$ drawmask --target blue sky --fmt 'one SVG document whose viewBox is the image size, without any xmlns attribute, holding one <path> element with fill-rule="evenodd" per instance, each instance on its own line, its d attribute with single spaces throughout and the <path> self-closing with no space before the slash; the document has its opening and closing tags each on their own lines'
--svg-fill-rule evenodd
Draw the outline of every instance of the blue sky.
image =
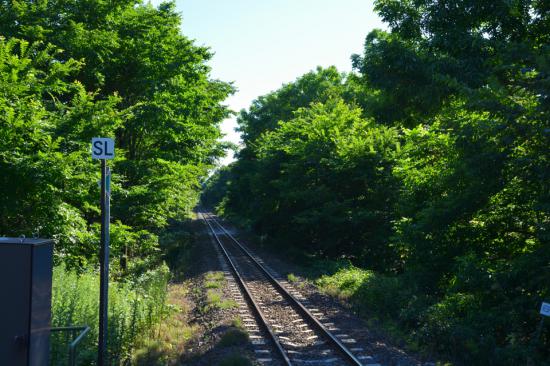
<svg viewBox="0 0 550 366">
<path fill-rule="evenodd" d="M 184 0 L 176 0 L 177 8 L 183 17 L 182 32 L 198 44 L 210 47 L 215 54 L 210 63 L 212 77 L 227 81 L 233 81 L 238 90 L 236 94 L 227 100 L 227 104 L 236 111 L 248 107 L 255 98 L 278 88 L 320 65 L 324 67 L 334 65 L 341 71 L 351 71 L 350 56 L 354 53 L 362 53 L 364 38 L 371 29 L 385 27 L 373 10 L 372 0 Z M 240 138 L 234 130 L 236 124 L 233 118 L 223 122 L 222 129 L 229 141 L 238 142 Z M 158 5 L 161 0 L 152 0 L 152 5 Z"/>
</svg>

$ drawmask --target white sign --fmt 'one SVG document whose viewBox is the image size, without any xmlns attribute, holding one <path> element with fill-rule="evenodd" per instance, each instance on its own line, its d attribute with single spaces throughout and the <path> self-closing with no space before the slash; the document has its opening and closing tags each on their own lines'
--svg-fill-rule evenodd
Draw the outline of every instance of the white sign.
<svg viewBox="0 0 550 366">
<path fill-rule="evenodd" d="M 541 306 L 540 313 L 542 315 L 546 316 L 550 316 L 550 303 L 547 303 L 543 302 Z"/>
<path fill-rule="evenodd" d="M 92 138 L 92 159 L 114 159 L 115 149 L 114 140 L 110 138 Z"/>
</svg>

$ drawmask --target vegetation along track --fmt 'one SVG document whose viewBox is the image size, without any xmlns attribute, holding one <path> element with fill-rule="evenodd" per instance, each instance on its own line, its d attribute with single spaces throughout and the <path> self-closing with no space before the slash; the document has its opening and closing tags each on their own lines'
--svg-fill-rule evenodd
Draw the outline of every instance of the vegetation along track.
<svg viewBox="0 0 550 366">
<path fill-rule="evenodd" d="M 287 290 L 281 283 L 282 278 L 277 279 L 266 267 L 261 259 L 254 255 L 227 230 L 219 223 L 213 215 L 204 212 L 200 214 L 208 226 L 213 236 L 231 267 L 238 282 L 254 312 L 259 319 L 259 323 L 266 329 L 265 335 L 270 338 L 269 342 L 274 345 L 273 349 L 278 353 L 277 360 L 270 357 L 264 358 L 265 362 L 282 363 L 288 365 L 377 365 L 371 356 L 366 355 L 364 348 L 352 347 L 357 341 L 345 334 L 334 334 L 330 330 L 339 331 L 332 323 L 325 322 L 322 313 L 310 306 L 307 300 L 294 290 Z"/>
</svg>

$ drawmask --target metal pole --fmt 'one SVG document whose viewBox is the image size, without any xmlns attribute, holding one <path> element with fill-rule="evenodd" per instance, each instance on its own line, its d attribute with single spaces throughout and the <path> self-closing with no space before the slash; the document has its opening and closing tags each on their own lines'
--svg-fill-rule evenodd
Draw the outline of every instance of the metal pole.
<svg viewBox="0 0 550 366">
<path fill-rule="evenodd" d="M 539 324 L 537 328 L 536 333 L 535 339 L 537 343 L 537 345 L 539 345 L 543 327 L 544 325 L 545 318 L 546 317 L 542 316 Z"/>
<path fill-rule="evenodd" d="M 99 321 L 98 365 L 99 366 L 107 366 L 108 354 L 107 346 L 108 334 L 108 292 L 109 270 L 109 246 L 110 238 L 109 234 L 110 216 L 110 196 L 107 185 L 110 178 L 110 172 L 105 159 L 101 159 L 101 237 L 100 260 L 100 298 Z"/>
</svg>

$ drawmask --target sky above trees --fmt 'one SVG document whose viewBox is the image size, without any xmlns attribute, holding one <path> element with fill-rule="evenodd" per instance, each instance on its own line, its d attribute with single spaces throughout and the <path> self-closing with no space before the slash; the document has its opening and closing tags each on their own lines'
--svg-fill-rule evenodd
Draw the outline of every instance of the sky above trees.
<svg viewBox="0 0 550 366">
<path fill-rule="evenodd" d="M 182 30 L 185 35 L 196 40 L 197 44 L 209 46 L 216 54 L 210 62 L 213 77 L 234 82 L 238 92 L 226 101 L 234 111 L 249 107 L 253 99 L 279 88 L 282 83 L 291 82 L 301 75 L 319 66 L 335 65 L 341 71 L 351 70 L 350 54 L 362 52 L 365 36 L 374 28 L 386 28 L 374 11 L 372 1 L 358 0 L 280 0 L 276 1 L 238 0 L 229 2 L 225 0 L 176 0 L 177 9 L 183 16 Z M 233 130 L 236 126 L 235 118 L 228 118 L 222 127 L 227 139 L 235 143 L 239 142 L 239 135 Z M 155 0 L 152 5 L 158 5 L 163 1 Z M 231 161 L 229 156 L 223 163 Z"/>
</svg>

